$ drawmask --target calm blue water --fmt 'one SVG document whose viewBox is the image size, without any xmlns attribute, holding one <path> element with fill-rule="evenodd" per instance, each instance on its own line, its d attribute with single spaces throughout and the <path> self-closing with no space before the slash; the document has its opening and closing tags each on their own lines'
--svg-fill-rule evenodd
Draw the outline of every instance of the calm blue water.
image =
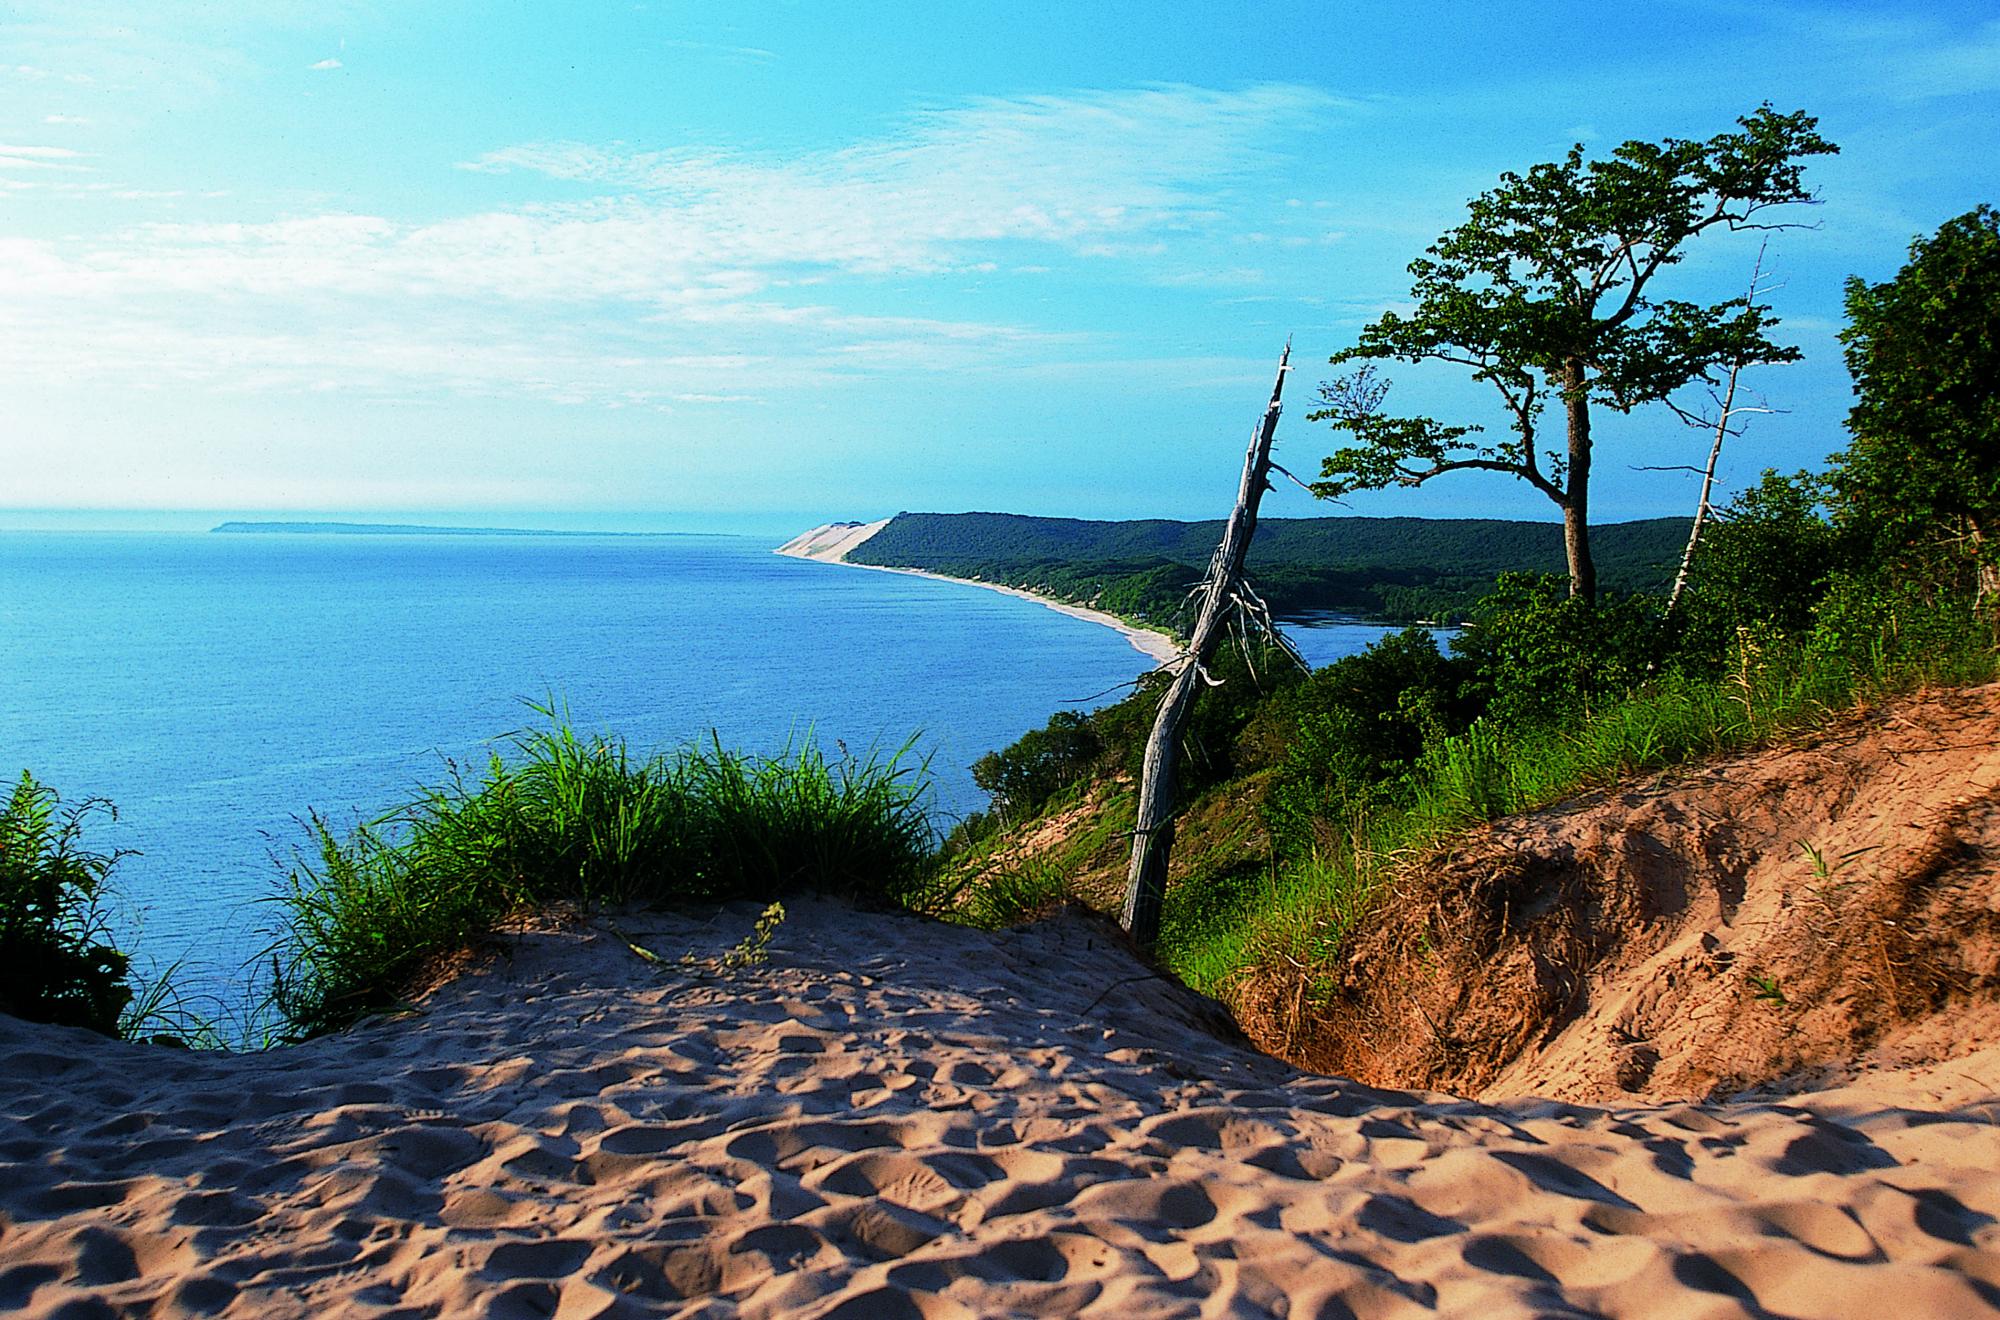
<svg viewBox="0 0 2000 1320">
<path fill-rule="evenodd" d="M 297 821 L 310 808 L 340 824 L 375 815 L 441 774 L 442 757 L 481 760 L 491 741 L 537 720 L 521 701 L 555 696 L 584 731 L 615 730 L 640 750 L 664 749 L 715 731 L 728 748 L 771 753 L 813 728 L 823 745 L 892 749 L 917 732 L 947 817 L 984 805 L 965 767 L 1070 703 L 1100 696 L 1151 666 L 1115 632 L 990 590 L 775 557 L 767 539 L 0 533 L 0 776 L 28 769 L 71 800 L 100 795 L 117 803 L 121 819 L 90 832 L 93 847 L 138 849 L 117 868 L 121 929 L 149 962 L 187 960 L 190 985 L 216 991 L 259 946 L 280 859 L 306 838 Z M 1384 629 L 1340 624 L 1293 631 L 1315 664 L 1361 649 Z"/>
</svg>

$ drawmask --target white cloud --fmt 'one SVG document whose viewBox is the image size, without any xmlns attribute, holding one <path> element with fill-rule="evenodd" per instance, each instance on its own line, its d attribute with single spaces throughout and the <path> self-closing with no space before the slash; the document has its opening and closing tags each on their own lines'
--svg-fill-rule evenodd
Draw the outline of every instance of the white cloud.
<svg viewBox="0 0 2000 1320">
<path fill-rule="evenodd" d="M 336 58 L 324 58 L 307 66 L 310 71 L 328 71 L 342 69 L 343 65 L 342 61 Z"/>
<path fill-rule="evenodd" d="M 915 114 L 898 132 L 840 149 L 783 157 L 712 150 L 649 152 L 562 141 L 494 150 L 465 168 L 520 177 L 523 193 L 570 195 L 415 224 L 380 215 L 324 214 L 230 222 L 140 224 L 87 239 L 0 242 L 0 305 L 45 351 L 0 363 L 0 371 L 153 376 L 225 388 L 309 389 L 332 377 L 363 391 L 433 388 L 613 403 L 730 403 L 803 382 L 841 381 L 874 372 L 961 369 L 1048 354 L 1064 337 L 988 320 L 884 313 L 871 296 L 864 311 L 841 305 L 847 293 L 943 273 L 984 273 L 1025 246 L 1064 260 L 1121 263 L 1127 276 L 1175 278 L 1152 269 L 1175 236 L 1228 233 L 1217 198 L 1262 165 L 1274 140 L 1340 104 L 1314 89 L 1265 85 L 1231 93 L 1180 87 L 974 101 Z M 31 147 L 18 160 L 67 165 L 77 153 Z M 819 286 L 811 302 L 796 297 L 801 284 Z"/>
<path fill-rule="evenodd" d="M 16 191 L 32 188 L 44 189 L 55 186 L 49 175 L 61 176 L 89 171 L 90 167 L 82 162 L 87 158 L 82 153 L 66 148 L 38 145 L 0 144 L 0 181 L 0 185 Z M 8 174 L 22 173 L 28 173 L 29 180 L 6 178 Z"/>
<path fill-rule="evenodd" d="M 693 40 L 674 39 L 661 42 L 662 47 L 678 49 L 719 56 L 742 62 L 767 63 L 778 59 L 777 53 L 764 48 L 716 43 Z"/>
<path fill-rule="evenodd" d="M 57 161 L 75 159 L 81 154 L 73 150 L 59 147 L 32 145 L 16 145 L 0 144 L 0 156 L 31 158 L 40 160 Z"/>
<path fill-rule="evenodd" d="M 44 124 L 54 126 L 88 126 L 92 121 L 87 117 L 57 113 L 52 113 L 44 117 Z"/>
</svg>

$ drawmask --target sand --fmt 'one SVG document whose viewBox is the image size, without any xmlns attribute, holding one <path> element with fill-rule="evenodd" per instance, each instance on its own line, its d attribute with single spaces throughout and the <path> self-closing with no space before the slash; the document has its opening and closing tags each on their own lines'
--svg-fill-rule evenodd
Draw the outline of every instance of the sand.
<svg viewBox="0 0 2000 1320">
<path fill-rule="evenodd" d="M 776 553 L 793 557 L 974 586 L 1032 601 L 1066 615 L 1114 629 L 1136 649 L 1162 667 L 1180 658 L 1181 645 L 1167 633 L 1134 625 L 1116 615 L 1058 600 L 1012 586 L 950 576 L 917 569 L 855 563 L 845 557 L 888 524 L 889 519 L 870 523 L 833 523 L 811 529 L 776 549 Z"/>
<path fill-rule="evenodd" d="M 1266 1047 L 1306 1066 L 1383 1085 L 1434 1088 L 1491 1099 L 1530 1094 L 1591 1104 L 1668 1103 L 1804 1082 L 1813 1087 L 1936 1063 L 2000 1043 L 2000 684 L 1907 694 L 1840 717 L 1787 743 L 1650 775 L 1468 830 L 1402 870 L 1297 1028 L 1287 1018 L 1289 985 L 1248 982 L 1237 1004 Z"/>
<path fill-rule="evenodd" d="M 1304 1074 L 1231 1040 L 1215 1006 L 1148 975 L 1098 922 L 1073 916 L 995 935 L 800 900 L 762 968 L 698 976 L 672 965 L 683 951 L 713 956 L 743 937 L 757 910 L 741 904 L 707 921 L 651 913 L 504 939 L 505 955 L 432 991 L 413 1014 L 261 1056 L 200 1057 L 0 1019 L 0 1304 L 33 1317 L 215 1313 L 237 1316 L 1221 1316 L 1965 1316 L 2000 1306 L 2000 1136 L 1988 1062 L 1947 1104 L 1890 1085 L 1768 1102 L 1604 1109 L 1530 1099 L 1483 1105 Z M 630 953 L 625 937 L 667 958 L 664 968 Z"/>
</svg>

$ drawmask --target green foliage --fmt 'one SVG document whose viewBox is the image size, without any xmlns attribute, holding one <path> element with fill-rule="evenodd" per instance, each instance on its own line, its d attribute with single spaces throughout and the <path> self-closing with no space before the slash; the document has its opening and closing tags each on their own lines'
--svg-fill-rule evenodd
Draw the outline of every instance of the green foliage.
<svg viewBox="0 0 2000 1320">
<path fill-rule="evenodd" d="M 992 810 L 1004 820 L 1021 819 L 1036 812 L 1055 795 L 1086 776 L 1104 754 L 1105 745 L 1087 713 L 1058 711 L 1043 728 L 1029 732 L 1001 752 L 988 752 L 970 767 L 975 784 L 992 797 Z"/>
<path fill-rule="evenodd" d="M 457 770 L 409 804 L 342 837 L 315 815 L 312 853 L 300 855 L 276 899 L 282 918 L 271 950 L 271 1000 L 292 1039 L 321 1034 L 396 1005 L 401 991 L 433 959 L 477 939 L 518 910 L 558 903 L 584 905 L 759 898 L 812 889 L 892 904 L 925 899 L 932 843 L 922 768 L 903 765 L 903 758 L 829 761 L 811 744 L 767 760 L 699 747 L 641 761 L 614 738 L 580 738 L 547 710 L 553 727 L 515 737 L 512 761 L 495 755 L 482 780 L 471 784 Z"/>
<path fill-rule="evenodd" d="M 64 809 L 58 794 L 24 772 L 0 811 L 0 1013 L 117 1036 L 121 1017 L 133 997 L 128 956 L 110 945 L 102 911 L 106 878 L 120 855 L 91 852 L 82 845 L 83 824 L 93 813 L 115 814 L 107 803 L 92 799 Z"/>
<path fill-rule="evenodd" d="M 1475 713 L 1464 696 L 1470 665 L 1441 655 L 1430 632 L 1414 629 L 1383 639 L 1365 651 L 1318 670 L 1302 683 L 1286 688 L 1261 705 L 1246 726 L 1239 742 L 1245 763 L 1274 765 L 1279 771 L 1263 803 L 1264 817 L 1280 855 L 1299 856 L 1322 844 L 1319 822 L 1373 796 L 1378 786 L 1408 770 L 1429 742 L 1464 728 Z"/>
<path fill-rule="evenodd" d="M 1260 520 L 1249 561 L 1256 588 L 1281 618 L 1321 612 L 1403 620 L 1460 618 L 1503 571 L 1557 571 L 1564 565 L 1562 530 L 1553 523 L 1507 520 L 1338 517 Z M 998 514 L 900 514 L 850 555 L 858 563 L 922 569 L 955 577 L 1014 586 L 1177 632 L 1189 626 L 1187 595 L 1208 564 L 1223 531 L 1221 521 L 1184 523 L 1161 520 L 1105 522 Z M 1604 525 L 1596 535 L 1605 585 L 1622 590 L 1664 590 L 1688 533 L 1687 519 L 1669 518 Z"/>
<path fill-rule="evenodd" d="M 1494 591 L 1475 610 L 1470 625 L 1454 639 L 1453 650 L 1473 667 L 1471 700 L 1498 723 L 1515 728 L 1562 721 L 1623 695 L 1655 667 L 1661 652 L 1661 606 L 1654 598 L 1613 596 L 1595 602 L 1568 594 L 1566 583 L 1552 576 L 1502 575 Z"/>
<path fill-rule="evenodd" d="M 1022 856 L 1010 854 L 986 863 L 968 878 L 950 915 L 956 920 L 985 929 L 1004 929 L 1046 914 L 1068 897 L 1070 867 L 1061 860 L 1043 855 Z"/>
<path fill-rule="evenodd" d="M 1847 556 L 1844 542 L 1819 511 L 1826 494 L 1822 480 L 1806 472 L 1787 477 L 1767 469 L 1758 485 L 1747 489 L 1720 510 L 1704 530 L 1689 580 L 1691 628 L 1705 635 L 1687 645 L 1719 657 L 1739 628 L 1797 636 L 1811 628 L 1813 611 Z"/>
<path fill-rule="evenodd" d="M 787 916 L 782 902 L 773 901 L 762 911 L 749 934 L 717 958 L 702 960 L 689 953 L 681 958 L 680 965 L 686 970 L 726 975 L 746 968 L 765 965 L 769 960 L 769 945 Z M 646 954 L 653 962 L 658 959 Z"/>
<path fill-rule="evenodd" d="M 1979 656 L 1994 643 L 1991 624 L 1980 617 L 1970 593 L 1942 589 L 1921 580 L 1885 580 L 1878 575 L 1836 573 L 1817 609 L 1808 642 L 1808 655 L 1817 666 L 1844 671 L 1858 680 L 1881 674 L 1923 673 L 1941 682 L 1968 681 L 1980 672 Z M 1962 661 L 1974 666 L 1962 676 L 1957 670 Z"/>
<path fill-rule="evenodd" d="M 1770 1003 L 1775 1007 L 1787 1007 L 1789 1003 L 1777 978 L 1749 973 L 1745 973 L 1745 980 L 1756 999 Z"/>
<path fill-rule="evenodd" d="M 1595 403 L 1623 412 L 1666 397 L 1725 363 L 1793 361 L 1798 351 L 1769 340 L 1769 310 L 1744 297 L 1708 306 L 1652 296 L 1649 285 L 1662 270 L 1683 260 L 1686 244 L 1710 228 L 1742 226 L 1771 207 L 1811 200 L 1801 177 L 1804 158 L 1834 152 L 1805 113 L 1778 114 L 1766 105 L 1709 141 L 1625 142 L 1607 160 L 1585 161 L 1580 144 L 1561 161 L 1503 175 L 1498 186 L 1471 201 L 1467 221 L 1441 237 L 1411 265 L 1413 312 L 1384 314 L 1331 363 L 1363 362 L 1362 368 L 1324 384 L 1314 420 L 1326 420 L 1355 441 L 1326 458 L 1315 492 L 1332 499 L 1357 490 L 1419 485 L 1453 470 L 1495 470 L 1525 481 L 1572 515 L 1587 507 L 1589 410 Z M 1496 390 L 1507 430 L 1493 438 L 1482 427 L 1384 413 L 1388 382 L 1375 376 L 1374 361 L 1453 363 Z M 1537 434 L 1545 406 L 1553 400 L 1570 414 L 1565 446 L 1543 448 Z M 1573 590 L 1592 596 L 1596 585 L 1586 549 L 1570 567 Z"/>
<path fill-rule="evenodd" d="M 1847 285 L 1848 328 L 1841 334 L 1858 399 L 1849 417 L 1852 445 L 1831 460 L 1836 519 L 1874 545 L 1878 559 L 1904 561 L 1956 540 L 1992 573 L 2000 555 L 2000 355 L 2000 210 L 1983 205 L 1912 244 L 1909 260 L 1893 280 L 1873 286 L 1857 278 Z"/>
</svg>

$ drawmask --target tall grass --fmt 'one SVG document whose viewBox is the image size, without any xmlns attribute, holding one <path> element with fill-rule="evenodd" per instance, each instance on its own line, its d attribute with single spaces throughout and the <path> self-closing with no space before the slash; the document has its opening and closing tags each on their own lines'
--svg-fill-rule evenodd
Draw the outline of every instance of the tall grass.
<svg viewBox="0 0 2000 1320">
<path fill-rule="evenodd" d="M 0 1011 L 32 1020 L 79 1027 L 114 1036 L 134 992 L 128 980 L 129 957 L 112 945 L 104 905 L 107 877 L 121 854 L 93 852 L 82 844 L 84 822 L 94 814 L 116 815 L 108 802 L 92 799 L 64 808 L 59 795 L 24 772 L 0 808 Z"/>
<path fill-rule="evenodd" d="M 443 783 L 379 819 L 341 836 L 322 817 L 311 817 L 312 846 L 299 856 L 276 897 L 280 920 L 269 950 L 270 998 L 288 1040 L 326 1033 L 395 1004 L 426 964 L 487 934 L 511 915 L 532 907 L 763 898 L 809 889 L 891 904 L 920 900 L 935 839 L 927 809 L 927 766 L 907 761 L 908 746 L 885 758 L 828 760 L 809 740 L 770 759 L 741 756 L 714 744 L 640 760 L 614 737 L 581 737 L 552 710 L 540 708 L 550 727 L 512 737 L 509 756 L 494 755 L 476 782 L 453 766 Z"/>
</svg>

